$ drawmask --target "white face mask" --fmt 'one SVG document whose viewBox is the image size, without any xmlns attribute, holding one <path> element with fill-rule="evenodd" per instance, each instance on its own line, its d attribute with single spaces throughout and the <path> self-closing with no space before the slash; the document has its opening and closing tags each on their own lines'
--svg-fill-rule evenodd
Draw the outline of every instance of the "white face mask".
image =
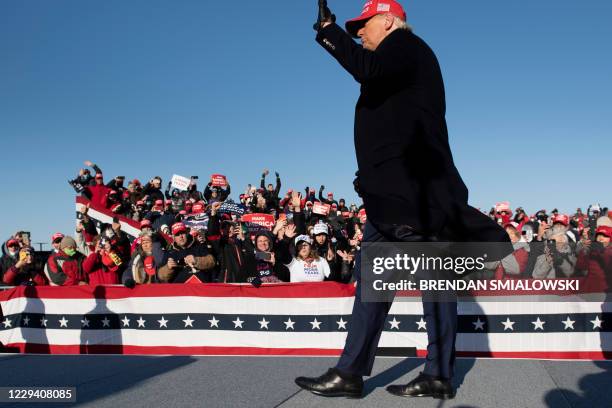
<svg viewBox="0 0 612 408">
<path fill-rule="evenodd" d="M 11 257 L 15 257 L 15 255 L 16 255 L 18 251 L 10 249 L 8 249 L 8 252 Z"/>
</svg>

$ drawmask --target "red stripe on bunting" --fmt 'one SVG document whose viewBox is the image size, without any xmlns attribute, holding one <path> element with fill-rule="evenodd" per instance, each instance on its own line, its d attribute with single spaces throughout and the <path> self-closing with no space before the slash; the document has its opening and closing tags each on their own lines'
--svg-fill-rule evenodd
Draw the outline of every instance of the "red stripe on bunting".
<svg viewBox="0 0 612 408">
<path fill-rule="evenodd" d="M 81 196 L 76 196 L 76 203 L 80 204 L 85 205 L 89 204 L 91 209 L 93 209 L 112 218 L 116 217 L 122 222 L 128 224 L 136 229 L 140 230 L 140 223 L 134 220 L 121 215 L 116 214 L 108 209 L 98 206 L 92 203 L 85 197 Z"/>
<path fill-rule="evenodd" d="M 9 353 L 70 354 L 113 354 L 136 355 L 207 355 L 211 356 L 220 355 L 247 356 L 326 356 L 335 357 L 341 355 L 342 349 L 298 348 L 268 348 L 246 347 L 225 347 L 203 346 L 188 347 L 154 346 L 110 345 L 58 345 L 15 343 L 4 345 L 4 352 Z M 467 358 L 483 358 L 534 359 L 574 360 L 603 360 L 612 358 L 612 353 L 597 351 L 569 351 L 561 352 L 541 351 L 519 352 L 476 352 L 458 351 L 456 356 Z M 417 357 L 423 358 L 427 355 L 427 350 L 417 350 Z"/>
<path fill-rule="evenodd" d="M 104 345 L 56 345 L 24 343 L 13 343 L 5 345 L 4 352 L 50 354 L 111 354 L 148 355 L 224 355 L 251 356 L 255 355 L 264 356 L 339 356 L 342 350 L 338 349 L 294 348 L 268 348 L 246 347 L 226 347 L 204 346 L 184 347 L 162 346 Z"/>
</svg>

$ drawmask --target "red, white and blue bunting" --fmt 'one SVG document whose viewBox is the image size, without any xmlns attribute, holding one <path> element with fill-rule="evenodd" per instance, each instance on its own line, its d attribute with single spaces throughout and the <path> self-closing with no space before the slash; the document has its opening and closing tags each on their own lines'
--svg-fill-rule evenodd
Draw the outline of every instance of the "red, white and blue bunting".
<svg viewBox="0 0 612 408">
<path fill-rule="evenodd" d="M 52 353 L 174 354 L 237 355 L 339 355 L 344 345 L 347 330 L 350 326 L 354 286 L 328 282 L 319 283 L 269 284 L 256 288 L 251 285 L 229 284 L 176 285 L 170 284 L 145 285 L 130 289 L 121 286 L 91 287 L 19 287 L 0 292 L 0 340 L 6 351 Z M 612 357 L 612 303 L 578 301 L 548 302 L 535 301 L 536 297 L 522 295 L 503 301 L 459 302 L 457 347 L 458 355 L 521 358 L 599 359 Z M 391 308 L 379 345 L 383 347 L 416 347 L 418 356 L 425 355 L 427 338 L 421 303 L 417 301 L 396 301 Z"/>
</svg>

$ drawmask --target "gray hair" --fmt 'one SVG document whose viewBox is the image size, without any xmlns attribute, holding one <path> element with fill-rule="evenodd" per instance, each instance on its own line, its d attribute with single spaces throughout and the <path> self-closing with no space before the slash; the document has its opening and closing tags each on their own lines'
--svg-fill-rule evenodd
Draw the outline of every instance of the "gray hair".
<svg viewBox="0 0 612 408">
<path fill-rule="evenodd" d="M 407 22 L 396 16 L 392 16 L 394 17 L 394 25 L 398 28 L 396 29 L 401 29 L 409 31 L 412 31 L 412 28 Z"/>
</svg>

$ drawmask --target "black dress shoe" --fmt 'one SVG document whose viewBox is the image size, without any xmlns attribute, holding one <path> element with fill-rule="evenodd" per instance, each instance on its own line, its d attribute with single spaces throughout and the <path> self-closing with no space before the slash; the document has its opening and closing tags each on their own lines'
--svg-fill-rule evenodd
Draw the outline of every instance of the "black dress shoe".
<svg viewBox="0 0 612 408">
<path fill-rule="evenodd" d="M 420 373 L 418 377 L 405 385 L 390 385 L 385 389 L 391 394 L 404 397 L 432 397 L 438 399 L 451 399 L 455 397 L 455 392 L 450 381 L 448 380 L 430 376 L 423 373 Z"/>
<path fill-rule="evenodd" d="M 351 398 L 361 398 L 363 393 L 363 380 L 361 376 L 352 376 L 341 374 L 336 368 L 330 368 L 326 373 L 319 377 L 314 378 L 304 377 L 299 377 L 295 379 L 295 383 L 300 387 L 317 395 L 328 397 L 334 397 L 343 396 Z"/>
</svg>

